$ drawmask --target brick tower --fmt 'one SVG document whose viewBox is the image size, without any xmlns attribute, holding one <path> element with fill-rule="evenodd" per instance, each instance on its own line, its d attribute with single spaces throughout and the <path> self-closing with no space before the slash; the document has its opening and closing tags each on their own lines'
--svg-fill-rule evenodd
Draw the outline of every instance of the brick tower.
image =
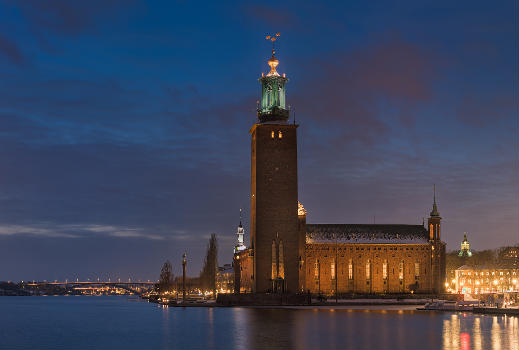
<svg viewBox="0 0 519 350">
<path fill-rule="evenodd" d="M 262 89 L 262 99 L 257 111 L 258 121 L 250 128 L 251 137 L 251 243 L 254 256 L 253 291 L 257 293 L 274 292 L 287 292 L 294 293 L 299 290 L 300 235 L 298 235 L 298 193 L 297 170 L 297 140 L 296 133 L 297 125 L 288 123 L 289 111 L 286 107 L 285 92 L 286 76 L 280 76 L 276 70 L 279 63 L 273 48 L 272 56 L 269 60 L 270 72 L 260 78 Z M 274 42 L 278 35 L 270 39 Z"/>
</svg>

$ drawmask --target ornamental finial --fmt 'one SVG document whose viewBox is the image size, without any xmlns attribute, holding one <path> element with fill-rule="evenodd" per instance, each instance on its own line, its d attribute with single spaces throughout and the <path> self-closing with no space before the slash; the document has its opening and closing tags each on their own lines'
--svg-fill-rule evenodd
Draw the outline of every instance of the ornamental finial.
<svg viewBox="0 0 519 350">
<path fill-rule="evenodd" d="M 271 68 L 270 72 L 266 75 L 269 76 L 279 76 L 279 73 L 275 70 L 279 63 L 279 61 L 275 56 L 275 44 L 276 40 L 280 37 L 280 33 L 276 33 L 276 34 L 266 36 L 266 40 L 270 40 L 272 43 L 272 55 L 271 59 L 269 59 L 268 63 Z"/>
</svg>

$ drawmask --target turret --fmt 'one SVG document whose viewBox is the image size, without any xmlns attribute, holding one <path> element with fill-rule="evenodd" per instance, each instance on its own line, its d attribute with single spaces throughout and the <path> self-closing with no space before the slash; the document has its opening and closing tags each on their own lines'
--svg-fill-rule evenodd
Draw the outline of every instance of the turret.
<svg viewBox="0 0 519 350">
<path fill-rule="evenodd" d="M 244 244 L 244 229 L 242 223 L 242 210 L 240 207 L 240 219 L 239 224 L 237 230 L 237 244 L 235 247 L 234 252 L 237 253 L 246 249 L 246 247 Z"/>
<path fill-rule="evenodd" d="M 281 76 L 277 71 L 276 68 L 279 64 L 279 60 L 275 57 L 274 43 L 280 35 L 279 33 L 271 36 L 267 36 L 266 39 L 272 41 L 273 46 L 272 51 L 272 56 L 268 61 L 268 65 L 270 66 L 270 70 L 265 76 L 262 72 L 262 76 L 259 80 L 262 86 L 262 92 L 261 101 L 258 106 L 257 115 L 260 123 L 274 122 L 278 123 L 287 121 L 289 117 L 289 111 L 286 107 L 285 89 L 285 85 L 288 80 L 285 75 Z"/>
</svg>

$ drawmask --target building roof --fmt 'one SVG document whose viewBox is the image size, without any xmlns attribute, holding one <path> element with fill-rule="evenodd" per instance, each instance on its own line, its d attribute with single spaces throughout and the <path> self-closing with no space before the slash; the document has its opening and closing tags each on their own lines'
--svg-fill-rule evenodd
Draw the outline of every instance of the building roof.
<svg viewBox="0 0 519 350">
<path fill-rule="evenodd" d="M 413 243 L 417 244 L 428 243 L 428 231 L 421 225 L 382 224 L 306 224 L 306 237 L 308 243 L 334 243 L 336 239 L 338 243 Z"/>
</svg>

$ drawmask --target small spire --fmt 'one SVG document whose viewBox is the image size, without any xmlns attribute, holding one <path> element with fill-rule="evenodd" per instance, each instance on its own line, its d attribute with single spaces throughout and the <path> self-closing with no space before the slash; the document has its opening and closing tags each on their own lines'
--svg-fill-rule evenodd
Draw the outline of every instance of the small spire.
<svg viewBox="0 0 519 350">
<path fill-rule="evenodd" d="M 240 216 L 239 227 L 242 227 L 242 208 L 240 208 Z"/>
<path fill-rule="evenodd" d="M 434 183 L 433 190 L 433 208 L 430 214 L 431 217 L 439 217 L 440 215 L 440 213 L 438 211 L 436 201 L 435 192 L 435 185 Z"/>
</svg>

